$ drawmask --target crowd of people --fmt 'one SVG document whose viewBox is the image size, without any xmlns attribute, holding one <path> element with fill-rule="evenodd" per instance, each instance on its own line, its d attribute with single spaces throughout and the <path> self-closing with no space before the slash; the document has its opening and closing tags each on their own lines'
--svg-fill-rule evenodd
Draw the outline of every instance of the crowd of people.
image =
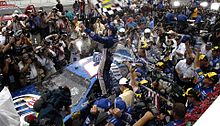
<svg viewBox="0 0 220 126">
<path fill-rule="evenodd" d="M 219 94 L 220 54 L 220 17 L 218 13 L 202 7 L 198 4 L 193 2 L 189 5 L 177 8 L 173 8 L 172 3 L 166 0 L 161 0 L 156 3 L 152 1 L 136 1 L 130 2 L 123 8 L 122 12 L 118 12 L 113 15 L 100 14 L 92 4 L 80 1 L 73 4 L 72 10 L 66 10 L 58 0 L 58 4 L 48 12 L 40 8 L 34 13 L 28 10 L 26 19 L 22 19 L 14 12 L 12 20 L 5 23 L 1 23 L 0 65 L 1 81 L 4 86 L 8 86 L 12 92 L 28 85 L 42 81 L 67 65 L 81 59 L 92 55 L 94 51 L 102 51 L 102 58 L 98 75 L 99 83 L 103 96 L 83 109 L 81 113 L 86 113 L 79 115 L 73 114 L 74 124 L 89 125 L 96 125 L 99 113 L 103 112 L 107 112 L 107 118 L 102 125 L 115 126 L 133 125 L 136 126 L 164 125 L 171 126 L 189 126 L 194 124 Z M 119 80 L 119 94 L 113 102 L 104 97 L 111 93 L 109 78 L 111 78 L 109 73 L 112 61 L 112 54 L 116 46 L 121 46 L 130 52 L 133 60 L 123 62 L 129 69 L 129 75 Z M 77 41 L 82 41 L 81 49 L 77 47 Z"/>
</svg>

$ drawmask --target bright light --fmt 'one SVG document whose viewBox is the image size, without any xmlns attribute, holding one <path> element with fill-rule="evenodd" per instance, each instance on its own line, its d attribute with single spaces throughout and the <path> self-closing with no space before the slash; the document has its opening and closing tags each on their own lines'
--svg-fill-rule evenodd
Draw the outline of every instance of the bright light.
<svg viewBox="0 0 220 126">
<path fill-rule="evenodd" d="M 208 2 L 202 2 L 201 1 L 200 6 L 204 7 L 204 8 L 208 6 Z"/>
<path fill-rule="evenodd" d="M 211 10 L 219 10 L 219 8 L 220 4 L 218 3 L 212 3 L 211 6 Z"/>
<path fill-rule="evenodd" d="M 174 1 L 173 5 L 176 7 L 179 7 L 180 6 L 180 2 L 178 1 Z"/>
<path fill-rule="evenodd" d="M 80 40 L 76 42 L 76 45 L 80 52 L 81 52 L 82 42 L 82 40 Z"/>
</svg>

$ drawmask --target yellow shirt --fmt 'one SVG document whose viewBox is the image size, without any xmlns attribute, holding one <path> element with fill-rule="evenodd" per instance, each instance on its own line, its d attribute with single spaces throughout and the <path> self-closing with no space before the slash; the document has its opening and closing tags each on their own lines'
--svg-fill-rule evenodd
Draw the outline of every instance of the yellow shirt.
<svg viewBox="0 0 220 126">
<path fill-rule="evenodd" d="M 192 14 L 192 18 L 196 18 L 198 15 L 198 10 L 199 9 L 195 8 Z"/>
<path fill-rule="evenodd" d="M 133 106 L 134 102 L 134 97 L 135 95 L 133 91 L 127 88 L 128 89 L 125 89 L 121 95 L 118 96 L 121 97 L 124 102 L 126 103 L 127 107 L 132 106 Z"/>
</svg>

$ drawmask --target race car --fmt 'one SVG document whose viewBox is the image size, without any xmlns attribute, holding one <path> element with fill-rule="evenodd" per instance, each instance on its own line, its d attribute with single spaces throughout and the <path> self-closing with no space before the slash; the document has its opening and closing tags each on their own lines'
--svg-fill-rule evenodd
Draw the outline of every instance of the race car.
<svg viewBox="0 0 220 126">
<path fill-rule="evenodd" d="M 101 53 L 95 53 L 95 55 L 82 59 L 74 63 L 69 65 L 62 70 L 51 76 L 48 79 L 37 84 L 33 84 L 12 93 L 12 95 L 15 107 L 18 113 L 21 117 L 21 122 L 23 126 L 28 124 L 24 119 L 27 115 L 34 114 L 33 105 L 37 99 L 39 99 L 40 95 L 46 91 L 55 89 L 61 86 L 67 86 L 70 88 L 71 92 L 72 105 L 71 106 L 71 114 L 64 118 L 64 122 L 71 118 L 73 114 L 79 111 L 87 104 L 89 99 L 95 99 L 101 95 L 101 90 L 99 86 L 97 76 L 97 72 L 99 67 L 98 63 L 101 58 Z M 115 86 L 117 85 L 120 78 L 126 77 L 129 71 L 126 65 L 120 63 L 125 60 L 132 60 L 130 53 L 125 49 L 118 49 L 114 55 L 114 60 L 111 66 L 111 84 Z"/>
</svg>

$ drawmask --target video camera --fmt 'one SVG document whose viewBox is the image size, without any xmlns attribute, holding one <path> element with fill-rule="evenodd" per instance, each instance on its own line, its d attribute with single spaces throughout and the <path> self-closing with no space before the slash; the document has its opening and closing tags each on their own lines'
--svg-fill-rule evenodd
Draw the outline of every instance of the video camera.
<svg viewBox="0 0 220 126">
<path fill-rule="evenodd" d="M 148 97 L 144 99 L 135 103 L 133 109 L 132 114 L 134 118 L 134 119 L 138 120 L 142 117 L 143 117 L 146 112 L 149 111 L 155 116 L 158 114 L 158 110 L 157 109 L 152 103 L 153 99 L 150 97 Z"/>
</svg>

